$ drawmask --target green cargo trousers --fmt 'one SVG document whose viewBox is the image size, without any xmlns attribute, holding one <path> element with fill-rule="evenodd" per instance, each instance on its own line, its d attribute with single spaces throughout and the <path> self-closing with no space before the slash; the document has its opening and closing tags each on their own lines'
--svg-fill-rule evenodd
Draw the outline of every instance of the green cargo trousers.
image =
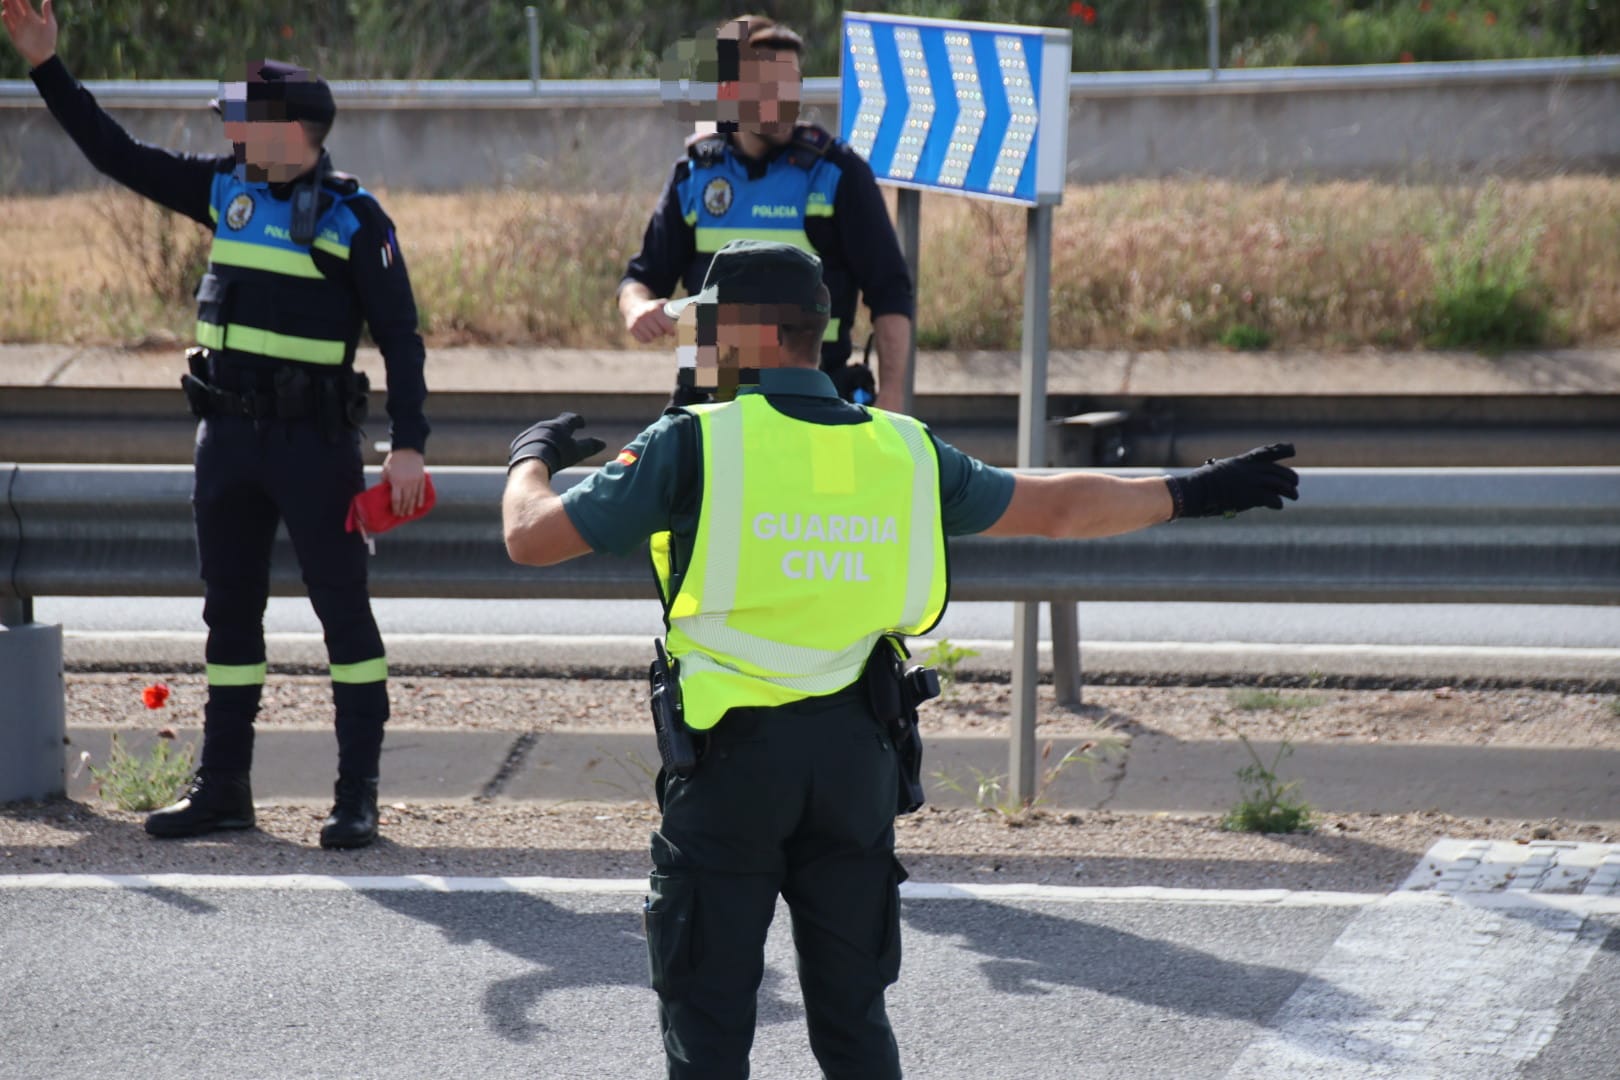
<svg viewBox="0 0 1620 1080">
<path fill-rule="evenodd" d="M 885 1009 L 884 992 L 898 977 L 901 954 L 898 885 L 907 875 L 893 855 L 897 776 L 894 748 L 873 718 L 861 682 L 847 691 L 774 709 L 732 710 L 710 734 L 708 749 L 696 772 L 685 779 L 661 773 L 658 784 L 663 823 L 652 839 L 653 874 L 644 913 L 653 986 L 659 997 L 661 1026 L 671 1080 L 741 1080 L 748 1077 L 766 935 L 780 894 L 788 904 L 812 1050 L 827 1080 L 892 1080 L 901 1076 L 897 1048 Z"/>
</svg>

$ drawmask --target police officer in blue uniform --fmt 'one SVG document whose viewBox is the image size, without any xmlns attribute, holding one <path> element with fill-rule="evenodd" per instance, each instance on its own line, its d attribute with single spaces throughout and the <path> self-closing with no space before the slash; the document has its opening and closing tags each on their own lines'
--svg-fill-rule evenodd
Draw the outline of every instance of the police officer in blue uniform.
<svg viewBox="0 0 1620 1080">
<path fill-rule="evenodd" d="M 329 653 L 339 755 L 334 805 L 319 834 L 325 848 L 363 847 L 376 839 L 379 757 L 389 706 L 383 644 L 369 604 L 365 542 L 345 529 L 349 502 L 364 487 L 360 439 L 368 387 L 352 363 L 364 320 L 386 361 L 392 448 L 384 466 L 398 514 L 418 508 L 424 487 L 424 356 L 410 284 L 389 218 L 354 178 L 334 172 L 322 144 L 336 112 L 329 86 L 299 67 L 272 61 L 250 64 L 246 82 L 227 84 L 219 104 L 234 154 L 186 155 L 137 142 L 104 112 L 55 55 L 57 28 L 49 0 L 37 13 L 29 0 L 3 0 L 4 23 L 52 114 L 98 170 L 145 196 L 214 230 L 209 268 L 198 291 L 197 349 L 182 383 L 198 425 L 193 506 L 203 582 L 208 686 L 201 763 L 184 798 L 146 819 L 151 836 L 180 837 L 254 825 L 250 781 L 254 727 L 266 670 L 262 619 L 269 591 L 270 554 L 279 521 L 286 523 Z"/>
<path fill-rule="evenodd" d="M 748 1074 L 765 940 L 780 895 L 789 905 L 811 1048 L 825 1078 L 894 1080 L 901 1064 L 883 1001 L 901 963 L 899 883 L 907 876 L 895 857 L 895 816 L 920 802 L 916 726 L 894 722 L 924 694 L 906 692 L 891 650 L 894 633 L 923 633 L 942 612 L 948 591 L 946 536 L 973 534 L 1083 538 L 1120 534 L 1182 517 L 1219 516 L 1297 498 L 1298 476 L 1281 463 L 1294 449 L 1282 444 L 1215 462 L 1182 477 L 1121 478 L 1090 472 L 1019 476 L 984 464 L 942 442 L 909 417 L 844 402 L 817 364 L 828 299 L 816 258 L 790 245 L 738 239 L 718 252 L 694 307 L 713 320 L 718 366 L 734 371 L 735 400 L 669 410 L 612 462 L 558 496 L 551 477 L 602 449 L 573 413 L 535 424 L 513 440 L 503 509 L 507 550 L 517 563 L 549 566 L 593 551 L 628 554 L 649 542 L 674 662 L 655 664 L 654 708 L 670 700 L 672 674 L 681 706 L 658 722 L 694 728 L 683 752 L 663 738 L 657 791 L 663 818 L 650 846 L 654 866 L 645 916 L 650 966 L 670 1080 L 740 1080 Z"/>
<path fill-rule="evenodd" d="M 730 239 L 748 238 L 784 241 L 820 256 L 832 300 L 830 318 L 821 349 L 821 365 L 845 399 L 897 410 L 902 407 L 914 314 L 913 283 L 870 166 L 846 144 L 815 124 L 797 124 L 803 43 L 798 34 L 761 16 L 750 16 L 721 26 L 716 41 L 699 43 L 717 48 L 719 133 L 694 138 L 674 168 L 648 224 L 640 252 L 631 259 L 616 296 L 626 327 L 637 341 L 649 344 L 675 328 L 662 306 L 679 285 L 696 294 L 715 252 Z M 858 294 L 863 295 L 872 317 L 878 368 L 875 381 L 864 363 L 851 364 L 851 330 Z M 703 396 L 678 386 L 673 404 L 690 404 Z"/>
</svg>

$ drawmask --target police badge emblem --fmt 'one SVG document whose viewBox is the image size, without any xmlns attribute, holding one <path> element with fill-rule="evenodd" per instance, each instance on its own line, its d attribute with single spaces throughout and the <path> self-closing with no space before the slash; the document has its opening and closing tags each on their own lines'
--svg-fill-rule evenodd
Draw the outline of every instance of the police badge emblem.
<svg viewBox="0 0 1620 1080">
<path fill-rule="evenodd" d="M 246 192 L 238 195 L 229 203 L 225 216 L 225 223 L 233 230 L 240 230 L 248 223 L 253 215 L 255 205 L 253 199 Z"/>
<path fill-rule="evenodd" d="M 703 203 L 706 210 L 714 217 L 724 216 L 733 203 L 733 189 L 731 183 L 722 177 L 711 180 L 706 186 L 703 192 Z"/>
</svg>

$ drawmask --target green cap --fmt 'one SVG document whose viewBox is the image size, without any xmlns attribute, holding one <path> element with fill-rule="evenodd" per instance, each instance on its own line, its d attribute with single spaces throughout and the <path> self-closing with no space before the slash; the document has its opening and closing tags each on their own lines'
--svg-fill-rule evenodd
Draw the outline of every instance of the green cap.
<svg viewBox="0 0 1620 1080">
<path fill-rule="evenodd" d="M 774 241 L 739 239 L 728 242 L 714 254 L 700 293 L 666 303 L 665 313 L 675 319 L 691 304 L 713 305 L 718 304 L 789 305 L 813 312 L 828 313 L 829 305 L 817 298 L 822 279 L 822 262 L 817 256 L 792 245 Z"/>
</svg>

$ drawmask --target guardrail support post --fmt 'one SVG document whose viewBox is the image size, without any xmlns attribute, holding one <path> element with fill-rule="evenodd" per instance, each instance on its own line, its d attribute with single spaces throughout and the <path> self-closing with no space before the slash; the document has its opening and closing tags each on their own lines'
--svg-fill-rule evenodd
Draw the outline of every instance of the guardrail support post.
<svg viewBox="0 0 1620 1080">
<path fill-rule="evenodd" d="M 0 598 L 0 690 L 0 802 L 56 797 L 65 794 L 65 694 L 63 676 L 62 627 L 33 623 L 31 597 Z"/>
<path fill-rule="evenodd" d="M 1053 206 L 1044 203 L 1027 210 L 1019 416 L 1018 467 L 1039 468 L 1046 467 L 1047 379 Z M 1036 689 L 1038 681 L 1039 601 L 1014 603 L 1014 649 L 1009 771 L 1013 799 L 1026 806 L 1036 797 L 1035 772 Z"/>
<path fill-rule="evenodd" d="M 1208 14 L 1208 64 L 1212 81 L 1217 78 L 1220 70 L 1220 0 L 1207 0 Z"/>
<path fill-rule="evenodd" d="M 1080 654 L 1078 604 L 1072 601 L 1053 601 L 1049 603 L 1051 625 L 1052 657 L 1056 700 L 1060 705 L 1079 706 L 1082 700 L 1082 672 Z"/>
<path fill-rule="evenodd" d="M 1013 711 L 1008 773 L 1012 799 L 1021 805 L 1028 805 L 1035 797 L 1036 740 L 1035 733 L 1038 681 L 1039 602 L 1018 602 L 1014 604 L 1012 696 Z"/>
<path fill-rule="evenodd" d="M 920 206 L 921 192 L 903 188 L 896 192 L 896 226 L 897 236 L 912 280 L 914 295 L 919 294 L 920 230 Z M 908 351 L 905 382 L 900 412 L 911 416 L 914 410 L 915 394 L 916 322 L 914 317 Z"/>
<path fill-rule="evenodd" d="M 527 25 L 531 90 L 538 97 L 541 77 L 540 56 L 540 27 L 537 7 L 531 5 L 524 8 Z"/>
</svg>

